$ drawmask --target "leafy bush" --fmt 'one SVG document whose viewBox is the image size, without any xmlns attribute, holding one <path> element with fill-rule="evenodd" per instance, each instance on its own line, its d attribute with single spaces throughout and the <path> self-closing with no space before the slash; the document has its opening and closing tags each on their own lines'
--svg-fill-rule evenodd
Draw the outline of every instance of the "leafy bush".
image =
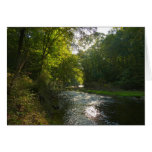
<svg viewBox="0 0 152 152">
<path fill-rule="evenodd" d="M 14 81 L 14 83 L 10 93 L 8 97 L 8 119 L 7 121 L 9 125 L 17 124 L 21 125 L 22 124 L 28 125 L 33 124 L 48 124 L 45 113 L 43 110 L 38 97 L 35 93 L 32 92 L 32 88 L 33 84 L 32 80 L 28 77 L 24 75 Z M 8 86 L 12 75 L 9 72 L 8 77 Z"/>
</svg>

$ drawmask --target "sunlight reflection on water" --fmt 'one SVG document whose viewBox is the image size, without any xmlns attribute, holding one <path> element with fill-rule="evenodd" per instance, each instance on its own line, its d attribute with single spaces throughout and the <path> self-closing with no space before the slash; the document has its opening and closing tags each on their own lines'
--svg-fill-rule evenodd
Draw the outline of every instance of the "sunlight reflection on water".
<svg viewBox="0 0 152 152">
<path fill-rule="evenodd" d="M 144 102 L 142 100 L 141 102 L 128 98 L 117 98 L 106 96 L 91 94 L 81 92 L 71 91 L 65 91 L 60 94 L 60 98 L 59 98 L 62 109 L 64 109 L 63 117 L 62 117 L 64 126 L 65 125 L 114 125 L 123 124 L 121 125 L 128 124 L 144 124 L 144 111 L 143 107 Z M 131 117 L 134 116 L 135 114 L 135 117 Z M 140 113 L 140 118 L 139 116 Z"/>
<path fill-rule="evenodd" d="M 100 114 L 99 112 L 95 107 L 91 106 L 89 108 L 88 106 L 85 110 L 85 112 L 86 116 L 95 118 L 96 117 Z"/>
</svg>

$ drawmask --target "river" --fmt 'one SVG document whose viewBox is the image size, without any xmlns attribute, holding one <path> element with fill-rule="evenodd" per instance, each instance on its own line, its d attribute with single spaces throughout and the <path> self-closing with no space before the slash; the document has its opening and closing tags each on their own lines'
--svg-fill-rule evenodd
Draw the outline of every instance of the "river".
<svg viewBox="0 0 152 152">
<path fill-rule="evenodd" d="M 114 97 L 99 95 L 73 91 L 63 91 L 59 96 L 57 103 L 59 108 L 56 108 L 53 113 L 51 118 L 52 122 L 51 124 L 54 125 L 144 125 L 144 112 L 144 99 L 133 97 Z"/>
</svg>

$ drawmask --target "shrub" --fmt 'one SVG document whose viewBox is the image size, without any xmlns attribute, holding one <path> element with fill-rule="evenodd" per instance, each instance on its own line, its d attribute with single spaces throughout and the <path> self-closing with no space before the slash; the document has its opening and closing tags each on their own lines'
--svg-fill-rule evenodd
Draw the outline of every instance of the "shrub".
<svg viewBox="0 0 152 152">
<path fill-rule="evenodd" d="M 33 124 L 48 124 L 46 117 L 46 115 L 41 106 L 40 103 L 38 96 L 33 92 L 32 91 L 32 87 L 34 84 L 32 80 L 27 76 L 26 75 L 22 75 L 14 81 L 10 94 L 8 96 L 8 119 L 7 121 L 9 125 L 11 125 L 15 124 L 15 125 L 19 124 L 19 125 L 23 124 L 28 125 Z M 9 85 L 12 74 L 8 74 L 8 85 Z"/>
</svg>

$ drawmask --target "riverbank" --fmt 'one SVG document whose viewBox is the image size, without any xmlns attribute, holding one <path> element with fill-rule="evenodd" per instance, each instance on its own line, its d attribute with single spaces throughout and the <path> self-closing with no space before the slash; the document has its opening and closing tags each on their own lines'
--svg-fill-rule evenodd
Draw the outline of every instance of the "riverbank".
<svg viewBox="0 0 152 152">
<path fill-rule="evenodd" d="M 84 88 L 76 88 L 78 89 L 73 89 L 77 91 L 89 93 L 103 95 L 116 96 L 131 97 L 144 97 L 144 91 L 124 91 L 126 90 L 120 91 L 112 91 L 98 90 L 92 90 Z"/>
</svg>

